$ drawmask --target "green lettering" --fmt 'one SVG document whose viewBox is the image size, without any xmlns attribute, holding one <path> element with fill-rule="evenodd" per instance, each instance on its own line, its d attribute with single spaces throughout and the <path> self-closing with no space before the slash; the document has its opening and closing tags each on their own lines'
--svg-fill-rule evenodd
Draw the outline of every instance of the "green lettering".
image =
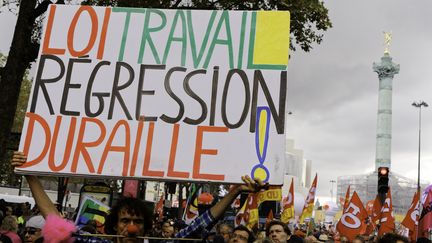
<svg viewBox="0 0 432 243">
<path fill-rule="evenodd" d="M 230 70 L 231 69 L 233 69 L 233 62 L 234 64 L 233 55 L 233 47 L 231 34 L 229 18 L 229 12 L 227 11 L 223 11 L 214 34 L 213 39 L 210 45 L 208 53 L 205 61 L 203 65 L 204 70 L 205 69 L 207 68 L 213 53 L 216 44 L 222 45 L 226 45 L 228 49 Z M 225 24 L 225 28 L 227 39 L 220 39 L 218 38 L 223 24 Z"/>
<path fill-rule="evenodd" d="M 245 31 L 247 16 L 247 11 L 243 11 L 242 16 L 241 29 L 240 34 L 240 38 L 238 56 L 238 61 L 237 68 L 240 69 L 242 68 L 242 64 L 244 45 L 245 35 Z"/>
<path fill-rule="evenodd" d="M 156 32 L 164 28 L 166 24 L 166 17 L 163 11 L 156 9 L 147 9 L 144 24 L 142 37 L 140 50 L 138 59 L 138 63 L 142 63 L 143 58 L 144 54 L 144 50 L 147 42 L 151 50 L 156 63 L 157 64 L 161 64 L 160 59 L 153 41 L 150 34 L 152 32 Z M 155 27 L 149 27 L 150 17 L 152 13 L 158 14 L 161 19 L 161 23 L 159 26 Z"/>
<path fill-rule="evenodd" d="M 183 10 L 177 10 L 176 14 L 175 14 L 171 28 L 166 45 L 162 63 L 165 64 L 171 47 L 172 42 L 176 41 L 181 43 L 182 44 L 181 65 L 181 66 L 185 66 L 186 52 L 187 45 L 186 24 L 185 16 Z M 181 20 L 181 24 L 182 32 L 181 37 L 174 37 L 174 33 L 176 29 L 179 16 Z"/>
<path fill-rule="evenodd" d="M 186 15 L 187 14 L 188 33 L 189 33 L 190 44 L 194 68 L 197 68 L 203 56 L 205 48 L 207 45 L 210 33 L 217 13 L 217 11 L 213 10 L 210 17 L 207 27 L 207 29 L 202 42 L 201 45 L 198 55 L 197 56 L 197 51 L 194 33 L 192 22 L 191 11 L 187 9 Z"/>
<path fill-rule="evenodd" d="M 135 8 L 116 8 L 116 7 L 112 9 L 112 12 L 126 12 L 126 17 L 124 27 L 121 44 L 119 53 L 118 57 L 118 61 L 121 62 L 123 61 L 125 48 L 126 43 L 127 39 L 128 32 L 130 20 L 131 13 L 145 13 L 145 9 Z"/>
</svg>

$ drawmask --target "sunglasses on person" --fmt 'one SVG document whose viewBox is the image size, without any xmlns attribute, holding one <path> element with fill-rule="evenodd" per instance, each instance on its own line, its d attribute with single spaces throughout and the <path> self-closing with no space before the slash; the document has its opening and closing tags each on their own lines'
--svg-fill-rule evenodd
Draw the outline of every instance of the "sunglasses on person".
<svg viewBox="0 0 432 243">
<path fill-rule="evenodd" d="M 40 231 L 40 229 L 35 228 L 31 227 L 29 228 L 25 228 L 24 232 L 24 236 L 26 234 L 33 235 Z"/>
</svg>

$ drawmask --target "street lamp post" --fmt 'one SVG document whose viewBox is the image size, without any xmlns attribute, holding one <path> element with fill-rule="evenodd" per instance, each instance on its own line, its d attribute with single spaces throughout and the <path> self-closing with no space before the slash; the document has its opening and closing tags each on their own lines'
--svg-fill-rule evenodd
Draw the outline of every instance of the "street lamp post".
<svg viewBox="0 0 432 243">
<path fill-rule="evenodd" d="M 336 181 L 334 180 L 330 180 L 331 186 L 331 201 L 333 202 L 334 187 L 334 183 L 336 183 Z"/>
<path fill-rule="evenodd" d="M 422 101 L 417 101 L 419 102 L 413 102 L 412 105 L 413 106 L 417 108 L 419 108 L 419 127 L 418 129 L 419 133 L 418 140 L 419 138 L 418 147 L 418 170 L 417 187 L 417 192 L 420 197 L 420 188 L 421 190 L 420 183 L 420 166 L 421 148 L 421 108 L 424 107 L 428 107 L 428 105 L 426 102 Z"/>
</svg>

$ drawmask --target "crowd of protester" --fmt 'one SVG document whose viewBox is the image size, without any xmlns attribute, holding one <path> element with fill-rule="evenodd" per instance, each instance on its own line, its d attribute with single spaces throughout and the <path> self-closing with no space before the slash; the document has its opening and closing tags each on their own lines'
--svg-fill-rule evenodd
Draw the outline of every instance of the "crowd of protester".
<svg viewBox="0 0 432 243">
<path fill-rule="evenodd" d="M 234 227 L 232 222 L 222 220 L 216 224 L 212 223 L 205 228 L 200 228 L 188 236 L 190 242 L 207 242 L 222 243 L 229 242 L 248 243 L 255 242 L 259 243 L 270 242 L 309 243 L 318 243 L 322 242 L 333 243 L 349 243 L 348 239 L 344 236 L 339 235 L 332 225 L 318 225 L 311 229 L 307 224 L 288 225 L 280 221 L 276 220 L 271 221 L 260 227 L 254 227 L 252 230 L 247 227 L 242 225 Z M 8 203 L 1 199 L 0 202 L 0 242 L 6 243 L 10 242 L 14 243 L 29 242 L 44 242 L 42 231 L 45 225 L 45 219 L 40 213 L 36 204 L 32 209 L 29 203 Z M 138 239 L 137 242 L 161 242 L 166 243 L 175 242 L 179 242 L 175 237 L 183 229 L 187 226 L 182 220 L 176 219 L 171 219 L 154 217 L 150 227 L 141 235 L 148 237 L 147 239 Z M 409 243 L 409 240 L 405 237 L 395 233 L 389 233 L 379 238 L 375 235 L 358 235 L 351 243 Z M 76 240 L 76 242 L 112 242 L 112 239 L 99 236 L 104 232 L 99 232 L 95 221 L 90 220 L 86 225 L 82 226 L 79 232 L 83 234 L 87 234 L 100 237 L 84 237 Z M 417 242 L 428 243 L 432 242 L 425 238 L 421 238 Z M 140 221 L 136 221 L 135 224 L 140 224 Z M 117 232 L 110 232 L 114 234 Z"/>
<path fill-rule="evenodd" d="M 266 185 L 258 180 L 254 181 L 247 176 L 242 177 L 244 184 L 238 185 L 216 204 L 188 225 L 179 219 L 157 217 L 142 200 L 131 198 L 124 198 L 117 201 L 106 218 L 104 232 L 100 231 L 95 221 L 90 220 L 87 224 L 77 229 L 73 224 L 73 217 L 67 221 L 48 198 L 37 177 L 33 176 L 26 176 L 37 205 L 31 208 L 29 203 L 13 204 L 0 200 L 0 242 L 6 243 L 11 242 L 15 243 L 26 242 L 47 242 L 51 243 L 62 242 L 87 242 L 94 243 L 99 242 L 103 243 L 116 242 L 161 242 L 165 243 L 178 242 L 250 243 L 255 242 L 259 243 L 270 242 L 282 243 L 286 242 L 293 243 L 317 243 L 321 242 L 334 243 L 348 243 L 348 238 L 339 234 L 332 225 L 316 224 L 311 227 L 306 224 L 286 224 L 277 220 L 272 220 L 251 229 L 242 225 L 234 227 L 233 222 L 222 220 L 226 210 L 240 193 L 247 192 L 254 192 L 265 189 Z M 374 235 L 358 235 L 351 243 L 409 243 L 408 238 L 395 233 L 388 233 L 381 237 Z M 25 156 L 18 154 L 12 161 L 12 166 L 18 166 L 25 162 Z M 432 241 L 422 237 L 418 242 L 429 243 Z"/>
</svg>

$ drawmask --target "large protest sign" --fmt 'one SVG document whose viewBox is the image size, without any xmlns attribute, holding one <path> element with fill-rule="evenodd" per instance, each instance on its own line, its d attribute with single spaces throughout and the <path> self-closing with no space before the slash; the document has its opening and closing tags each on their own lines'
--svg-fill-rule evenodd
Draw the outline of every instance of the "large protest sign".
<svg viewBox="0 0 432 243">
<path fill-rule="evenodd" d="M 28 162 L 17 172 L 28 173 L 119 177 L 228 182 L 239 182 L 241 174 L 259 177 L 273 184 L 282 184 L 284 171 L 285 117 L 289 39 L 289 11 L 214 11 L 170 10 L 51 5 L 46 19 L 38 62 L 20 147 L 28 156 Z"/>
</svg>

